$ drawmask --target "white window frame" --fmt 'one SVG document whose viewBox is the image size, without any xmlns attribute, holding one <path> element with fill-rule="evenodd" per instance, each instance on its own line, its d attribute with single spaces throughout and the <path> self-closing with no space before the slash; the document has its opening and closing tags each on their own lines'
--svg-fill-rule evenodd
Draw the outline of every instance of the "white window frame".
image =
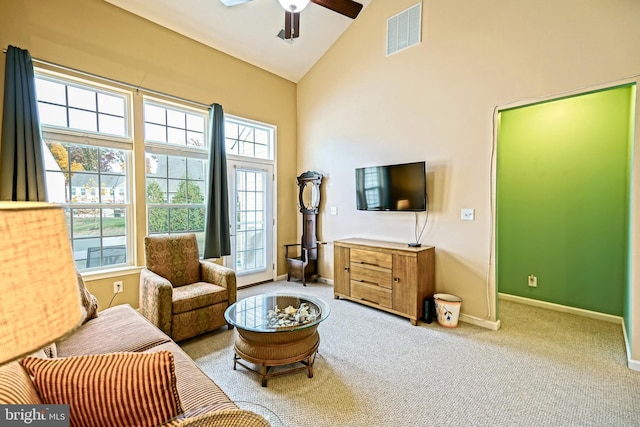
<svg viewBox="0 0 640 427">
<path fill-rule="evenodd" d="M 227 147 L 227 143 L 231 138 L 225 135 L 225 147 L 227 156 L 240 159 L 249 159 L 256 162 L 273 164 L 275 160 L 276 130 L 276 126 L 249 119 L 233 115 L 225 114 L 225 126 L 230 123 L 249 127 L 253 127 L 267 132 L 269 136 L 268 156 L 266 158 L 260 157 L 248 156 L 230 151 Z"/>
<path fill-rule="evenodd" d="M 228 121 L 245 126 L 254 127 L 268 132 L 269 137 L 268 158 L 247 156 L 232 153 L 227 148 L 226 152 L 228 173 L 232 172 L 229 164 L 253 165 L 251 167 L 264 168 L 270 173 L 271 200 L 267 200 L 266 207 L 270 216 L 270 221 L 266 221 L 271 245 L 267 244 L 266 250 L 271 264 L 271 279 L 275 279 L 277 259 L 277 199 L 277 175 L 273 172 L 277 170 L 276 159 L 277 145 L 277 126 L 275 125 L 233 115 L 225 114 L 225 127 Z M 242 287 L 252 283 L 256 283 L 256 279 L 260 281 L 264 280 L 260 272 L 255 273 L 251 272 L 238 273 L 238 286 Z M 235 237 L 232 238 L 232 254 L 224 260 L 225 266 L 236 270 L 236 260 L 238 242 L 234 242 Z M 229 195 L 230 208 L 235 212 L 234 203 L 234 185 L 230 182 Z M 231 226 L 235 223 L 234 219 L 230 218 Z M 225 147 L 227 147 L 228 138 L 226 138 Z M 237 236 L 236 232 L 231 232 Z"/>
<path fill-rule="evenodd" d="M 131 267 L 135 265 L 136 254 L 135 247 L 135 219 L 132 199 L 134 174 L 132 158 L 133 148 L 133 140 L 131 133 L 133 117 L 132 96 L 131 92 L 105 85 L 92 81 L 81 79 L 39 68 L 35 68 L 35 77 L 71 86 L 90 90 L 100 93 L 122 97 L 124 101 L 124 116 L 125 136 L 113 135 L 49 125 L 42 125 L 43 148 L 48 156 L 46 144 L 49 141 L 102 148 L 110 148 L 125 151 L 124 175 L 125 175 L 126 198 L 124 203 L 72 203 L 67 202 L 61 203 L 67 212 L 71 209 L 120 209 L 125 211 L 125 230 L 126 262 L 117 264 L 90 268 L 78 266 L 78 269 L 84 273 L 97 273 Z M 69 229 L 70 239 L 73 248 L 75 245 L 72 229 Z M 105 237 L 102 228 L 98 237 L 101 241 Z"/>
<path fill-rule="evenodd" d="M 133 145 L 132 131 L 132 120 L 133 116 L 132 95 L 130 91 L 123 90 L 91 81 L 80 79 L 62 74 L 43 69 L 35 68 L 35 74 L 36 78 L 52 81 L 58 83 L 62 83 L 68 86 L 83 89 L 89 89 L 96 92 L 114 96 L 118 96 L 123 98 L 125 102 L 124 121 L 125 131 L 123 136 L 116 135 L 85 130 L 78 130 L 71 128 L 45 124 L 41 125 L 42 130 L 59 133 L 104 139 L 111 141 L 117 141 Z"/>
<path fill-rule="evenodd" d="M 204 201 L 200 204 L 194 204 L 190 203 L 182 204 L 173 203 L 169 200 L 163 203 L 151 203 L 146 201 L 146 227 L 147 235 L 167 235 L 194 232 L 197 236 L 200 230 L 191 230 L 171 231 L 169 223 L 166 232 L 156 232 L 150 230 L 150 210 L 156 208 L 167 209 L 168 215 L 170 214 L 170 209 L 193 208 L 204 208 L 206 222 L 206 194 L 208 187 L 208 160 L 209 156 L 208 111 L 203 108 L 199 109 L 189 106 L 152 97 L 144 96 L 143 101 L 143 127 L 147 123 L 144 117 L 145 106 L 148 105 L 196 115 L 201 115 L 204 120 L 203 139 L 203 147 L 175 144 L 168 142 L 160 142 L 147 139 L 144 134 L 145 158 L 145 170 L 144 174 L 145 180 L 145 201 L 147 197 L 147 182 L 149 177 L 146 168 L 146 159 L 148 154 L 162 155 L 188 159 L 200 160 L 204 162 Z M 204 250 L 204 241 L 199 241 L 199 249 L 201 256 Z M 193 181 L 185 176 L 186 185 Z M 158 177 L 158 179 L 171 179 L 167 177 Z M 204 229 L 201 233 L 204 237 Z"/>
</svg>

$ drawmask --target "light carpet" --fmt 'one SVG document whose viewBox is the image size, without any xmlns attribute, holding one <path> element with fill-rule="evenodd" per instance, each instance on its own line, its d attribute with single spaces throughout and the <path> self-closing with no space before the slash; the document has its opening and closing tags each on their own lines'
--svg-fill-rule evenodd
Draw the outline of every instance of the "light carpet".
<svg viewBox="0 0 640 427">
<path fill-rule="evenodd" d="M 504 301 L 499 306 L 502 328 L 495 331 L 460 322 L 457 328 L 445 328 L 435 323 L 412 326 L 407 319 L 344 300 L 333 300 L 333 286 L 320 283 L 311 283 L 305 288 L 298 282 L 280 281 L 239 290 L 239 298 L 262 293 L 285 292 L 305 293 L 322 299 L 330 305 L 332 314 L 318 327 L 321 338 L 320 352 L 315 361 L 313 379 L 301 372 L 270 379 L 266 388 L 261 387 L 259 377 L 239 367 L 235 372 L 232 368 L 233 344 L 237 331 L 224 329 L 181 343 L 182 347 L 196 362 L 233 400 L 253 402 L 272 409 L 287 427 L 354 426 L 640 426 L 640 372 L 628 369 L 621 325 Z"/>
</svg>

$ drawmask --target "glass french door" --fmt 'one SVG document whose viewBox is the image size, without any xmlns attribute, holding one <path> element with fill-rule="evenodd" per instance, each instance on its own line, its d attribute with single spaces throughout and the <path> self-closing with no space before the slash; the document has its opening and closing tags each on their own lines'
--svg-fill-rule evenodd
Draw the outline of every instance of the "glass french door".
<svg viewBox="0 0 640 427">
<path fill-rule="evenodd" d="M 227 259 L 227 266 L 233 269 L 236 273 L 238 287 L 274 279 L 273 245 L 273 231 L 274 227 L 273 210 L 273 165 L 239 161 L 227 159 L 228 170 L 231 248 L 231 254 Z"/>
</svg>

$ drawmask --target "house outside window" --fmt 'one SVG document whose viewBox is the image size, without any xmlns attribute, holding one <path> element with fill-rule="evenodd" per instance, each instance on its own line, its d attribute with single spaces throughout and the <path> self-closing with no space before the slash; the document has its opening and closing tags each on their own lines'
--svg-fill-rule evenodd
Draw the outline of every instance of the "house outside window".
<svg viewBox="0 0 640 427">
<path fill-rule="evenodd" d="M 96 270 L 132 264 L 132 210 L 129 196 L 130 188 L 132 140 L 130 136 L 130 98 L 127 93 L 78 80 L 64 78 L 37 69 L 36 78 L 36 88 L 41 126 L 43 132 L 46 178 L 49 201 L 64 205 L 76 265 L 79 271 Z"/>
<path fill-rule="evenodd" d="M 209 113 L 205 110 L 193 109 L 154 99 L 146 98 L 144 102 L 145 162 L 147 217 L 148 234 L 170 234 L 192 232 L 196 235 L 201 256 L 204 249 L 205 212 L 208 147 L 206 127 Z"/>
</svg>

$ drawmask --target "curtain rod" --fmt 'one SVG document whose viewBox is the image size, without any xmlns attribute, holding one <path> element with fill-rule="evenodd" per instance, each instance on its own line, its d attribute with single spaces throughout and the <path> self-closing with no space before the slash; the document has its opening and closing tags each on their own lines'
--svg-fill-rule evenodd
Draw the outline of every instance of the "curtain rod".
<svg viewBox="0 0 640 427">
<path fill-rule="evenodd" d="M 136 90 L 136 92 L 141 91 L 154 95 L 160 96 L 182 102 L 188 103 L 193 105 L 210 109 L 211 105 L 195 101 L 147 88 L 110 78 L 100 76 L 95 74 L 69 67 L 32 57 L 32 61 L 44 65 L 75 73 L 88 77 L 101 80 Z M 7 49 L 3 49 L 3 53 L 6 54 Z"/>
</svg>

